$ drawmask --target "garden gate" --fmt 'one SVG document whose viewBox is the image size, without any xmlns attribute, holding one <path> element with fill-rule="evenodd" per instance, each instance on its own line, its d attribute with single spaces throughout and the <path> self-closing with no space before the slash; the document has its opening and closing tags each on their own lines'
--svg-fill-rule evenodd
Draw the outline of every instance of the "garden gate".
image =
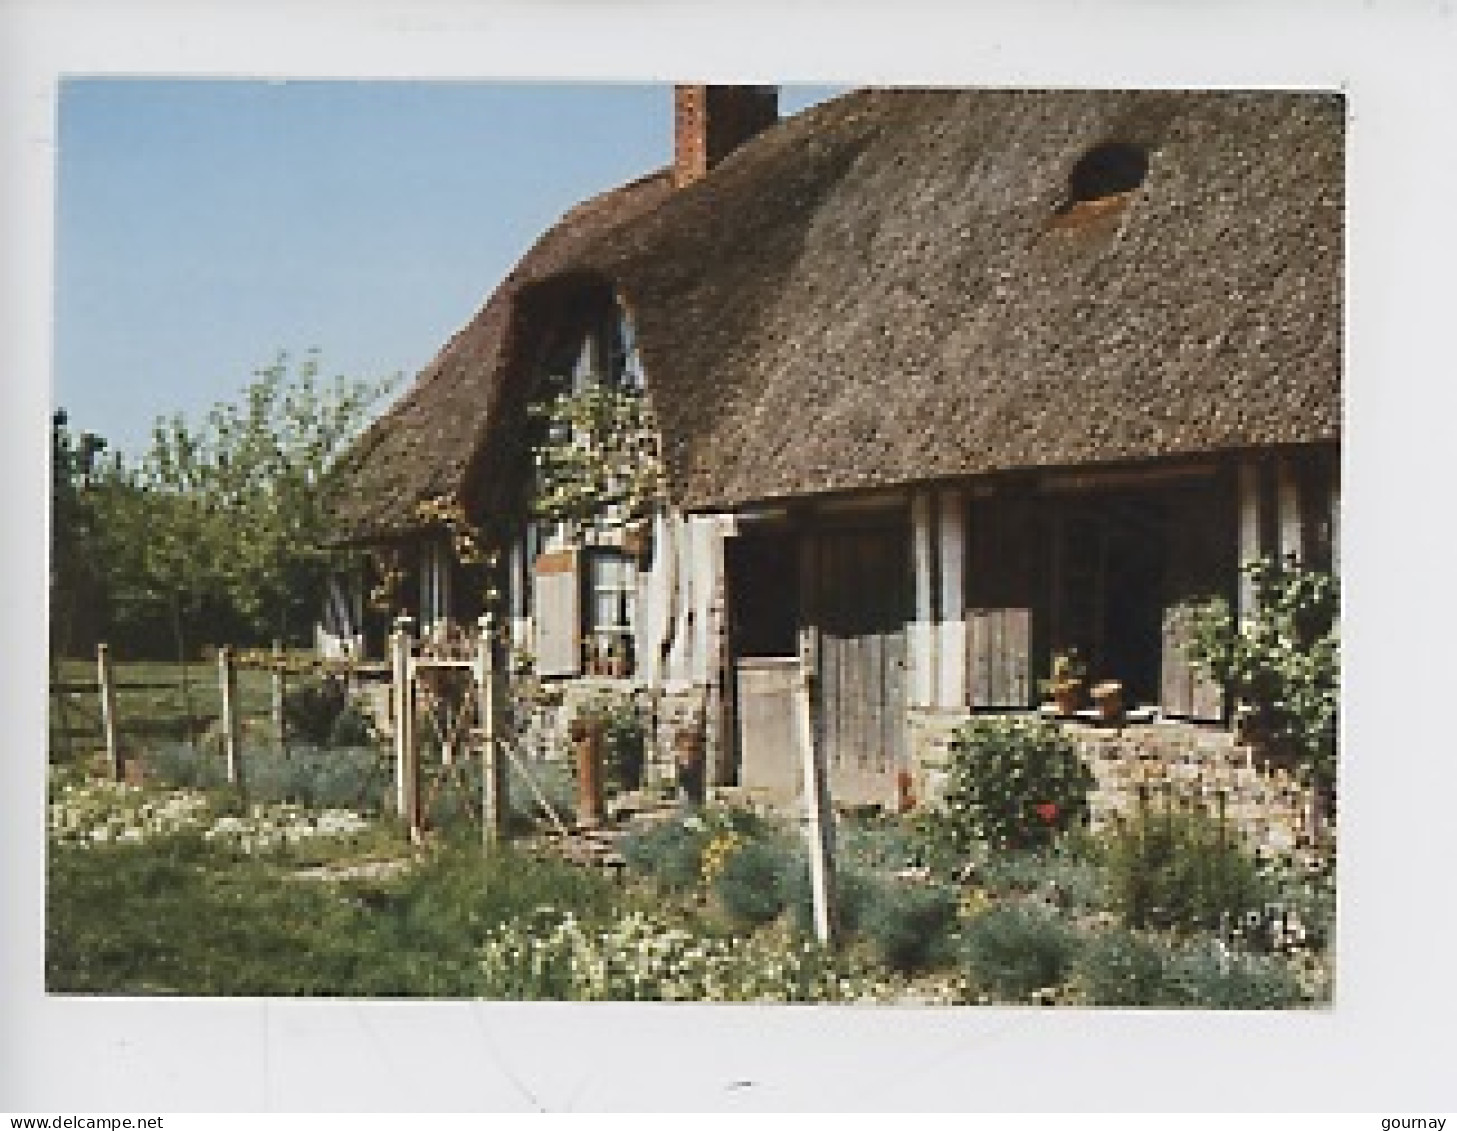
<svg viewBox="0 0 1457 1131">
<path fill-rule="evenodd" d="M 508 809 L 508 760 L 561 834 L 568 832 L 518 753 L 505 726 L 505 671 L 497 656 L 497 635 L 491 616 L 482 616 L 473 635 L 447 625 L 421 640 L 416 651 L 409 617 L 397 619 L 389 641 L 391 663 L 390 714 L 393 721 L 397 811 L 407 825 L 411 839 L 418 842 L 423 835 L 424 815 L 420 785 L 420 737 L 426 737 L 439 745 L 442 767 L 452 766 L 460 755 L 468 757 L 478 751 L 482 760 L 481 802 L 484 840 L 490 845 L 503 837 Z M 421 735 L 422 725 L 430 727 L 429 735 Z"/>
</svg>

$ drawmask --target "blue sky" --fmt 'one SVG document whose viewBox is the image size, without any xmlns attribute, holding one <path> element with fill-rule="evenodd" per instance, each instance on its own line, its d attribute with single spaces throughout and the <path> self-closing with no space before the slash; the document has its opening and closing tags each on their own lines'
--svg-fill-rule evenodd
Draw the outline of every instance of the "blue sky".
<svg viewBox="0 0 1457 1131">
<path fill-rule="evenodd" d="M 155 417 L 179 411 L 196 420 L 216 402 L 233 399 L 256 371 L 283 350 L 295 356 L 317 347 L 326 371 L 371 378 L 401 371 L 407 382 L 480 304 L 540 232 L 574 202 L 664 164 L 670 156 L 671 89 L 662 85 L 426 82 L 114 79 L 66 80 L 60 89 L 56 243 L 55 402 L 69 411 L 74 426 L 97 432 L 131 456 L 143 450 Z M 788 114 L 836 92 L 827 87 L 785 87 L 780 112 Z"/>
</svg>

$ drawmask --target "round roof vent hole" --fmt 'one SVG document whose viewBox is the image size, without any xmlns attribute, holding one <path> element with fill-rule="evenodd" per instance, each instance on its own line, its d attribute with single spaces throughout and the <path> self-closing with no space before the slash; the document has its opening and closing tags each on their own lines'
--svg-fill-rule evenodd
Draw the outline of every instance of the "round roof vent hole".
<svg viewBox="0 0 1457 1131">
<path fill-rule="evenodd" d="M 1122 142 L 1110 142 L 1095 146 L 1081 157 L 1070 172 L 1068 180 L 1068 198 L 1059 211 L 1065 212 L 1083 203 L 1103 200 L 1130 192 L 1141 186 L 1147 175 L 1149 166 L 1148 154 L 1144 146 Z"/>
</svg>

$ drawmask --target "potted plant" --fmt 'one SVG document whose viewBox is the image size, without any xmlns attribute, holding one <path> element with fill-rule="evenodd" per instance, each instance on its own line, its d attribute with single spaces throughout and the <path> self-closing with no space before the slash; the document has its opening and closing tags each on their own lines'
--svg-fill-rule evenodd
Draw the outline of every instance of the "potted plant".
<svg viewBox="0 0 1457 1131">
<path fill-rule="evenodd" d="M 1075 714 L 1081 704 L 1084 684 L 1086 677 L 1086 667 L 1075 647 L 1054 653 L 1052 661 L 1050 678 L 1041 681 L 1040 688 L 1043 694 L 1051 698 L 1060 716 L 1069 716 Z"/>
</svg>

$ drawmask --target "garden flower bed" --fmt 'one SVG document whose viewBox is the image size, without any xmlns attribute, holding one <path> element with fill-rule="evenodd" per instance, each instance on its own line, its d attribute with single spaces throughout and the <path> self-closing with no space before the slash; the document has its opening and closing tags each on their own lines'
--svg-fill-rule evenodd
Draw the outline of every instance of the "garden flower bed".
<svg viewBox="0 0 1457 1131">
<path fill-rule="evenodd" d="M 618 881 L 518 846 L 484 857 L 475 835 L 457 842 L 442 832 L 426 850 L 411 849 L 392 822 L 353 811 L 280 802 L 243 804 L 229 791 L 132 786 L 68 775 L 53 779 L 49 818 L 48 987 L 59 991 L 221 994 L 414 995 L 526 999 L 809 1002 L 1273 1008 L 1319 1005 L 1330 1001 L 1334 876 L 1332 862 L 1265 855 L 1211 872 L 1205 831 L 1115 839 L 1069 828 L 1020 848 L 940 834 L 932 817 L 841 819 L 837 831 L 840 946 L 828 951 L 812 939 L 807 859 L 795 825 L 721 805 L 619 829 L 625 874 Z M 331 880 L 300 885 L 299 875 Z"/>
</svg>

